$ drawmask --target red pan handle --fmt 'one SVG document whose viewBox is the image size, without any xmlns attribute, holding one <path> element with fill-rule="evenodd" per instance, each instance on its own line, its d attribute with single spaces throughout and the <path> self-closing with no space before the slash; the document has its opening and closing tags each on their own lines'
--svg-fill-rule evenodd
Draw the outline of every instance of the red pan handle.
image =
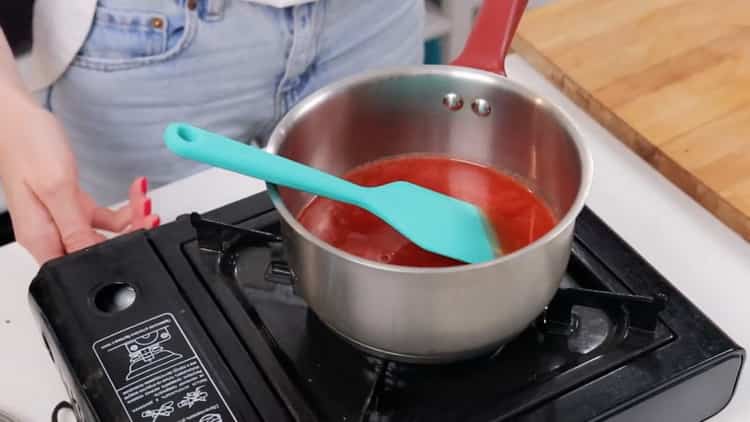
<svg viewBox="0 0 750 422">
<path fill-rule="evenodd" d="M 528 0 L 485 0 L 476 19 L 475 23 L 462 52 L 451 64 L 457 66 L 471 67 L 496 73 L 505 76 L 504 60 L 522 15 L 525 10 Z"/>
</svg>

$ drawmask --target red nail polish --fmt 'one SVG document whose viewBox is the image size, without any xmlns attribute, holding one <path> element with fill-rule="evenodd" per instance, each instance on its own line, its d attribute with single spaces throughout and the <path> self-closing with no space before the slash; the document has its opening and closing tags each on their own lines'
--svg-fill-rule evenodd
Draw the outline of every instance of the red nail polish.
<svg viewBox="0 0 750 422">
<path fill-rule="evenodd" d="M 145 194 L 148 190 L 148 181 L 146 177 L 142 177 L 140 180 L 140 187 L 141 193 Z"/>
<path fill-rule="evenodd" d="M 157 216 L 156 216 L 153 221 L 151 228 L 155 228 L 159 226 L 160 222 L 160 218 Z"/>
<path fill-rule="evenodd" d="M 143 216 L 147 216 L 150 215 L 152 208 L 151 198 L 146 198 L 146 199 L 143 204 Z"/>
</svg>

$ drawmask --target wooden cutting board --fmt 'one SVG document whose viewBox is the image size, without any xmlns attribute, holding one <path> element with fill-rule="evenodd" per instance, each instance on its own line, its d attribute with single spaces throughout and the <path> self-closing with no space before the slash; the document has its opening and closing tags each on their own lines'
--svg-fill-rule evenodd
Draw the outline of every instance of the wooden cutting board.
<svg viewBox="0 0 750 422">
<path fill-rule="evenodd" d="M 558 0 L 546 6 L 528 11 L 523 18 L 513 45 L 514 49 L 645 160 L 744 238 L 750 241 L 750 0 Z"/>
</svg>

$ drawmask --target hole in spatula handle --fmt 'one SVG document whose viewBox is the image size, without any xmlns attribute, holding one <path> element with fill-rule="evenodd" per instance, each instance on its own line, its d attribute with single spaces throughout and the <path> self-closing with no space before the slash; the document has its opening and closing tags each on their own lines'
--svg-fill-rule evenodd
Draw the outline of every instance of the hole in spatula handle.
<svg viewBox="0 0 750 422">
<path fill-rule="evenodd" d="M 197 134 L 191 128 L 184 126 L 180 125 L 177 129 L 177 134 L 180 139 L 186 142 L 193 142 L 196 138 Z"/>
</svg>

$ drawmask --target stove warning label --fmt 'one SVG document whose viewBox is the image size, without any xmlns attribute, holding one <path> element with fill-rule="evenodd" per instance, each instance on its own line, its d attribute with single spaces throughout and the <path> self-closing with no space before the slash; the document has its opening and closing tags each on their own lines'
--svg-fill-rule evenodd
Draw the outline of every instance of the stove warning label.
<svg viewBox="0 0 750 422">
<path fill-rule="evenodd" d="M 237 422 L 235 418 L 183 331 L 172 314 L 162 314 L 100 339 L 93 344 L 93 350 L 132 422 Z"/>
</svg>

